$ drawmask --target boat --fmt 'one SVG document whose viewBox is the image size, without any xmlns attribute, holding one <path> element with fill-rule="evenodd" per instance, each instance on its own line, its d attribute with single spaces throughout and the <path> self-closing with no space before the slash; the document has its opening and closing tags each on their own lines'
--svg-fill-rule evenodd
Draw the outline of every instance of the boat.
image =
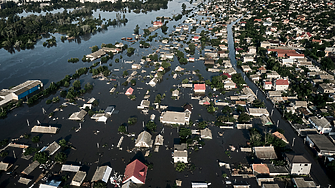
<svg viewBox="0 0 335 188">
<path fill-rule="evenodd" d="M 121 40 L 126 40 L 126 37 L 122 37 Z"/>
</svg>

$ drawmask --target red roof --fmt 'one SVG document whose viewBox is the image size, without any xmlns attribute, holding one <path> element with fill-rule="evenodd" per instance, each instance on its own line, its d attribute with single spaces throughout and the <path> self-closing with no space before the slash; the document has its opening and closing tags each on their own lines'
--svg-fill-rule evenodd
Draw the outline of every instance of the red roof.
<svg viewBox="0 0 335 188">
<path fill-rule="evenodd" d="M 207 101 L 206 101 L 202 104 L 206 105 L 210 105 L 211 104 Z"/>
<path fill-rule="evenodd" d="M 199 36 L 194 36 L 193 39 L 199 39 Z"/>
<path fill-rule="evenodd" d="M 225 75 L 229 78 L 231 78 L 231 75 L 228 73 L 222 73 L 222 75 Z"/>
<path fill-rule="evenodd" d="M 272 85 L 272 82 L 265 82 L 266 85 Z"/>
<path fill-rule="evenodd" d="M 160 21 L 157 21 L 153 22 L 153 25 L 162 25 L 164 24 Z"/>
<path fill-rule="evenodd" d="M 289 85 L 289 84 L 288 80 L 280 79 L 278 80 L 276 80 L 276 85 Z"/>
<path fill-rule="evenodd" d="M 147 171 L 148 167 L 137 159 L 135 160 L 129 164 L 127 166 L 125 170 L 124 176 L 123 179 L 123 183 L 127 181 L 133 177 L 137 179 L 143 183 L 144 184 L 145 184 L 146 174 L 147 176 Z"/>
<path fill-rule="evenodd" d="M 205 84 L 194 84 L 194 90 L 196 91 L 201 90 L 205 90 L 206 88 Z"/>
<path fill-rule="evenodd" d="M 132 94 L 134 90 L 133 88 L 129 87 L 126 91 L 126 93 L 124 94 L 128 95 L 132 95 Z"/>
</svg>

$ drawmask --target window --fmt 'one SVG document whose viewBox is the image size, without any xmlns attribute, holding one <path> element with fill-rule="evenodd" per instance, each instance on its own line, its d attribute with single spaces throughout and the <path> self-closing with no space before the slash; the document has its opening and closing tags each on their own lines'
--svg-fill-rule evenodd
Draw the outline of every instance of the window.
<svg viewBox="0 0 335 188">
<path fill-rule="evenodd" d="M 305 164 L 305 166 L 308 166 L 308 164 Z"/>
</svg>

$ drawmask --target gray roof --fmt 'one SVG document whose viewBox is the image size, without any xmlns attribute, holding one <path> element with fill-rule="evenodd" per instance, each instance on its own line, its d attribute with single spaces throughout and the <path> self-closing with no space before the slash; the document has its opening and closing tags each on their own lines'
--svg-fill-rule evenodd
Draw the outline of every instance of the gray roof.
<svg viewBox="0 0 335 188">
<path fill-rule="evenodd" d="M 255 153 L 256 156 L 260 159 L 277 159 L 277 155 L 276 154 L 273 146 L 263 146 L 259 147 L 253 147 L 253 149 Z"/>
<path fill-rule="evenodd" d="M 210 129 L 208 128 L 203 129 L 205 130 L 200 130 L 201 138 L 213 139 L 212 138 L 212 133 Z"/>
<path fill-rule="evenodd" d="M 312 163 L 306 159 L 303 155 L 290 154 L 286 154 L 286 156 L 290 163 Z"/>
<path fill-rule="evenodd" d="M 58 130 L 58 128 L 57 127 L 45 126 L 34 126 L 31 130 L 31 132 L 39 133 L 43 133 L 56 134 Z"/>
<path fill-rule="evenodd" d="M 152 143 L 151 137 L 152 137 L 150 133 L 146 131 L 141 132 L 138 136 L 137 141 L 136 139 L 135 146 L 138 147 L 150 147 L 150 146 Z"/>
<path fill-rule="evenodd" d="M 7 91 L 9 91 L 16 94 L 17 95 L 19 95 L 38 85 L 42 85 L 42 82 L 39 80 L 29 80 L 12 88 Z"/>
<path fill-rule="evenodd" d="M 108 166 L 100 166 L 102 167 L 98 167 L 91 181 L 93 182 L 101 180 L 107 182 L 112 169 Z"/>
<path fill-rule="evenodd" d="M 29 164 L 29 166 L 24 169 L 21 173 L 28 175 L 36 168 L 41 164 L 37 161 L 32 162 L 34 163 Z"/>
<path fill-rule="evenodd" d="M 295 183 L 297 187 L 298 188 L 316 188 L 316 186 L 314 182 L 312 181 L 305 181 L 304 178 L 293 178 L 293 180 Z"/>
<path fill-rule="evenodd" d="M 313 122 L 316 126 L 326 128 L 331 128 L 331 124 L 330 123 L 326 118 L 322 117 L 318 118 L 317 116 L 313 116 L 308 119 L 312 122 Z"/>
<path fill-rule="evenodd" d="M 188 152 L 186 151 L 175 151 L 174 153 L 174 157 L 187 157 L 188 156 Z"/>
<path fill-rule="evenodd" d="M 11 166 L 11 164 L 7 163 L 0 162 L 0 171 L 7 171 Z"/>
<path fill-rule="evenodd" d="M 325 135 L 315 134 L 308 134 L 307 136 L 320 150 L 335 151 L 335 146 Z"/>
<path fill-rule="evenodd" d="M 63 164 L 65 165 L 62 165 L 61 171 L 76 172 L 78 172 L 80 170 L 81 166 L 71 165 Z"/>
<path fill-rule="evenodd" d="M 278 184 L 263 184 L 263 187 L 266 188 L 280 188 Z"/>
<path fill-rule="evenodd" d="M 20 177 L 19 181 L 18 179 L 18 183 L 19 183 L 23 184 L 28 185 L 31 180 L 31 179 Z"/>
<path fill-rule="evenodd" d="M 79 111 L 81 112 L 75 112 L 72 114 L 71 115 L 69 118 L 71 120 L 81 120 L 86 116 L 87 112 L 84 110 Z"/>
<path fill-rule="evenodd" d="M 289 172 L 286 168 L 285 166 L 276 166 L 272 164 L 267 164 L 267 166 L 269 170 L 270 174 L 272 173 L 279 174 L 283 174 L 281 175 L 288 174 L 289 174 Z"/>
<path fill-rule="evenodd" d="M 163 143 L 164 139 L 162 135 L 158 134 L 155 139 L 155 143 L 153 144 L 158 145 L 163 145 Z"/>
<path fill-rule="evenodd" d="M 182 143 L 180 144 L 174 144 L 174 150 L 182 151 L 187 149 L 187 144 L 186 143 Z"/>
<path fill-rule="evenodd" d="M 86 176 L 86 172 L 80 171 L 78 171 L 73 178 L 71 183 L 72 185 L 72 182 L 79 182 L 81 184 L 84 180 Z"/>
<path fill-rule="evenodd" d="M 52 155 L 59 150 L 61 146 L 56 142 L 54 141 L 53 143 L 48 146 L 45 150 L 45 152 L 46 152 L 51 156 Z"/>
</svg>

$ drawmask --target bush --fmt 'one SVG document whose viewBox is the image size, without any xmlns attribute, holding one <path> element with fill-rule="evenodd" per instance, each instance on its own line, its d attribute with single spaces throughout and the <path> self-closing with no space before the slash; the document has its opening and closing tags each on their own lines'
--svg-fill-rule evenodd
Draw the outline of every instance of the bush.
<svg viewBox="0 0 335 188">
<path fill-rule="evenodd" d="M 52 102 L 52 100 L 48 99 L 46 102 L 46 104 L 51 104 Z"/>
<path fill-rule="evenodd" d="M 123 133 L 125 133 L 126 135 L 127 131 L 125 125 L 120 125 L 118 129 L 118 132 Z"/>
<path fill-rule="evenodd" d="M 176 165 L 176 170 L 177 172 L 181 172 L 185 170 L 186 168 L 186 164 L 181 162 L 178 162 Z"/>
</svg>

